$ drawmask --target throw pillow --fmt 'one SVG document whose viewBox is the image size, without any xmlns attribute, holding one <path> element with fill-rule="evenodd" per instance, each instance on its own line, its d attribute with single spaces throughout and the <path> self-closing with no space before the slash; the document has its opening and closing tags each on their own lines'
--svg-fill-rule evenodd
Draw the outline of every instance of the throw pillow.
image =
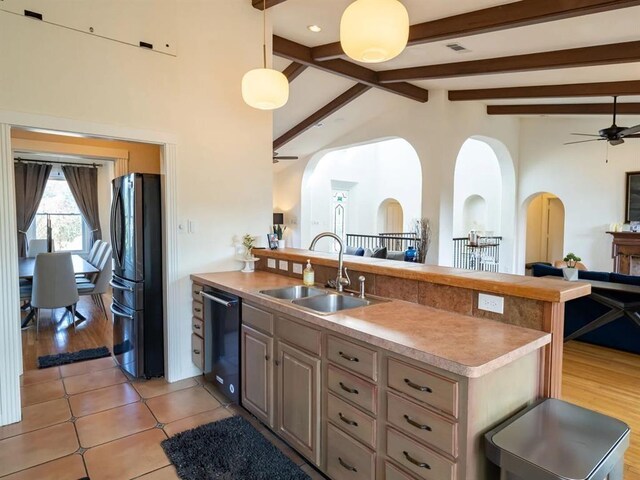
<svg viewBox="0 0 640 480">
<path fill-rule="evenodd" d="M 387 255 L 387 247 L 380 247 L 378 248 L 377 248 L 373 251 L 372 256 L 374 258 L 379 258 L 386 259 Z"/>
<path fill-rule="evenodd" d="M 358 256 L 364 256 L 365 250 L 363 247 L 360 247 L 356 250 L 355 255 Z"/>
<path fill-rule="evenodd" d="M 373 251 L 369 248 L 365 248 L 363 256 L 366 257 L 372 257 L 373 253 Z"/>
<path fill-rule="evenodd" d="M 348 255 L 356 255 L 358 248 L 353 246 L 347 245 L 344 253 Z"/>
<path fill-rule="evenodd" d="M 537 263 L 532 265 L 532 273 L 534 277 L 550 276 L 556 276 L 561 277 L 563 276 L 562 269 L 549 266 Z"/>
</svg>

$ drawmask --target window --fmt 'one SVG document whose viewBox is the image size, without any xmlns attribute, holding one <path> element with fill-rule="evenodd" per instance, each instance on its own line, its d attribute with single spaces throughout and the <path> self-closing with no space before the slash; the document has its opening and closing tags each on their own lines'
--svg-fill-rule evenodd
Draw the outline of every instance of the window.
<svg viewBox="0 0 640 480">
<path fill-rule="evenodd" d="M 88 251 L 89 233 L 79 209 L 66 180 L 60 169 L 53 169 L 48 181 L 34 221 L 29 230 L 29 238 L 47 239 L 47 219 L 50 221 L 55 251 L 76 251 L 81 252 Z"/>
</svg>

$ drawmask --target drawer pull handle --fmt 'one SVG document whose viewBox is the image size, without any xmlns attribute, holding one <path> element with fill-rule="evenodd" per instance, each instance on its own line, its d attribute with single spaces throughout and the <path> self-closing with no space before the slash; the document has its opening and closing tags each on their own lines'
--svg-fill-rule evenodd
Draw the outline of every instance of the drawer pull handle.
<svg viewBox="0 0 640 480">
<path fill-rule="evenodd" d="M 201 353 L 200 350 L 194 349 L 193 352 L 194 354 L 199 355 Z"/>
<path fill-rule="evenodd" d="M 193 324 L 193 327 L 198 330 L 202 329 L 200 328 L 202 327 L 198 324 Z"/>
<path fill-rule="evenodd" d="M 421 468 L 425 468 L 430 470 L 431 468 L 429 464 L 422 462 L 419 461 L 410 456 L 410 455 L 407 451 L 403 451 L 403 453 L 406 459 L 413 464 Z"/>
<path fill-rule="evenodd" d="M 350 388 L 346 386 L 341 382 L 339 382 L 339 386 L 345 391 L 352 394 L 357 394 L 359 393 L 357 389 Z"/>
<path fill-rule="evenodd" d="M 407 378 L 404 379 L 404 380 L 406 384 L 412 388 L 413 388 L 422 392 L 432 393 L 432 389 L 426 386 L 421 386 L 412 382 Z"/>
<path fill-rule="evenodd" d="M 270 359 L 269 355 L 265 355 L 265 360 L 267 361 L 271 360 Z"/>
<path fill-rule="evenodd" d="M 274 360 L 275 365 L 278 366 L 280 365 L 280 362 L 278 360 Z"/>
<path fill-rule="evenodd" d="M 352 426 L 357 427 L 358 425 L 358 423 L 345 417 L 340 411 L 339 414 L 339 418 L 345 423 Z"/>
<path fill-rule="evenodd" d="M 357 472 L 357 468 L 354 467 L 343 461 L 341 457 L 338 457 L 339 462 L 342 467 L 348 470 L 353 472 Z"/>
<path fill-rule="evenodd" d="M 354 362 L 359 362 L 359 359 L 356 357 L 350 356 L 345 354 L 341 351 L 340 350 L 339 354 L 341 357 L 349 361 Z"/>
<path fill-rule="evenodd" d="M 405 414 L 404 417 L 407 422 L 408 423 L 413 426 L 419 429 L 428 431 L 432 431 L 431 427 L 430 426 L 421 424 L 415 421 Z"/>
<path fill-rule="evenodd" d="M 201 308 L 194 308 L 194 311 L 197 312 L 201 312 Z"/>
</svg>

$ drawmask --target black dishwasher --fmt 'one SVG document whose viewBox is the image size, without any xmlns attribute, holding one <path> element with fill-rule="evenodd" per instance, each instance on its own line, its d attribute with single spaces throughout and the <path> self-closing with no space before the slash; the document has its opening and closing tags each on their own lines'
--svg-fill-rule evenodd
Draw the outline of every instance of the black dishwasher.
<svg viewBox="0 0 640 480">
<path fill-rule="evenodd" d="M 205 328 L 212 334 L 206 339 L 205 352 L 208 348 L 211 354 L 207 362 L 211 368 L 205 368 L 206 377 L 215 383 L 223 394 L 233 402 L 239 402 L 240 396 L 240 330 L 241 326 L 240 311 L 240 298 L 226 292 L 205 286 L 201 294 L 204 305 Z"/>
</svg>

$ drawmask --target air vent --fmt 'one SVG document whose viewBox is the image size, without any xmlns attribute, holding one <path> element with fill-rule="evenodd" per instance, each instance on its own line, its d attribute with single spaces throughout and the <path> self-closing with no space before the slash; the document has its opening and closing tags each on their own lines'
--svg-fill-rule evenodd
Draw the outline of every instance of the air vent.
<svg viewBox="0 0 640 480">
<path fill-rule="evenodd" d="M 153 44 L 146 42 L 140 41 L 139 44 L 140 47 L 149 49 L 153 50 Z"/>
<path fill-rule="evenodd" d="M 446 47 L 456 52 L 464 52 L 468 51 L 468 49 L 457 43 L 450 43 L 452 44 L 447 44 Z"/>
<path fill-rule="evenodd" d="M 24 15 L 27 17 L 33 18 L 39 20 L 43 20 L 43 15 L 40 13 L 28 10 L 24 10 Z"/>
</svg>

